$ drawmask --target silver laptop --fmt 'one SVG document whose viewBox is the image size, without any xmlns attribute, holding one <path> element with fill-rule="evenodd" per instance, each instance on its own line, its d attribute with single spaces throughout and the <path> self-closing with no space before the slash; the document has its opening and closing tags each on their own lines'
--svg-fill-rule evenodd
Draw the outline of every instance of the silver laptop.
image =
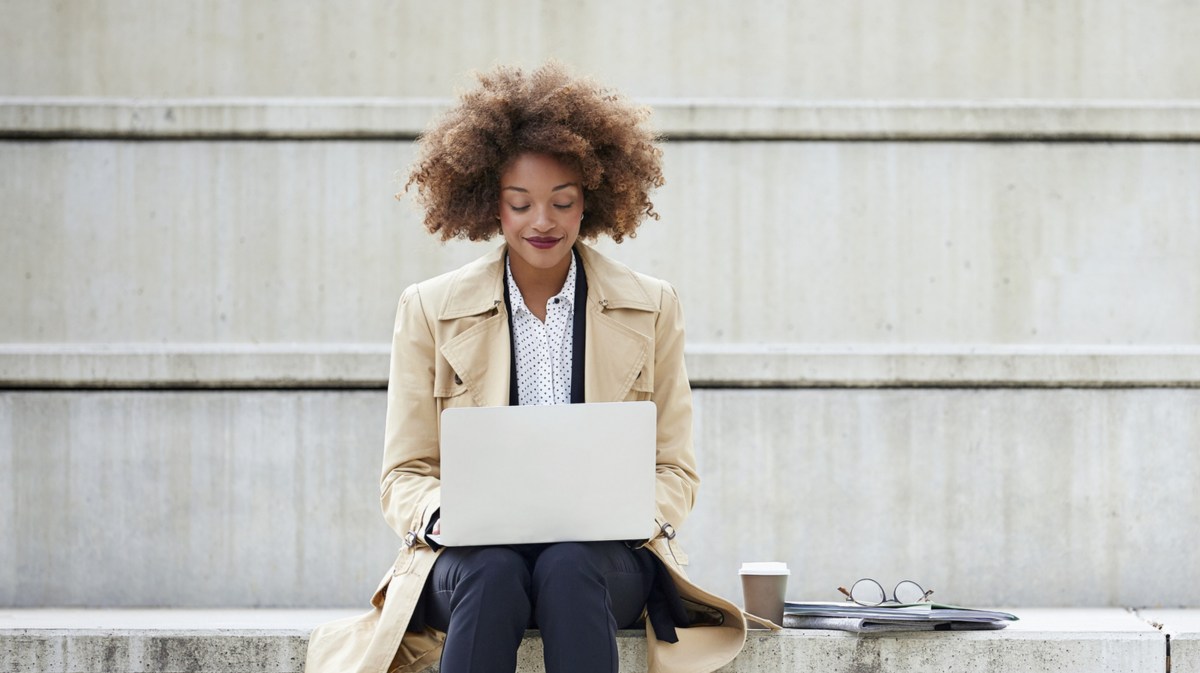
<svg viewBox="0 0 1200 673">
<path fill-rule="evenodd" d="M 441 544 L 452 546 L 644 539 L 653 531 L 655 478 L 656 408 L 652 402 L 626 402 L 446 409 L 441 415 Z"/>
</svg>

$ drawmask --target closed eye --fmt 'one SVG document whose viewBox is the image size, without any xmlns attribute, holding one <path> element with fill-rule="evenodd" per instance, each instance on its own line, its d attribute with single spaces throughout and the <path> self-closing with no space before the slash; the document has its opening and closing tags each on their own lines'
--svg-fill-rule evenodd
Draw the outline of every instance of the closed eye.
<svg viewBox="0 0 1200 673">
<path fill-rule="evenodd" d="M 567 204 L 554 204 L 557 209 L 564 210 L 569 209 L 573 207 L 574 203 L 572 202 Z"/>
<path fill-rule="evenodd" d="M 516 206 L 510 205 L 511 210 L 518 213 L 527 211 L 530 207 L 529 205 L 521 206 Z"/>
</svg>

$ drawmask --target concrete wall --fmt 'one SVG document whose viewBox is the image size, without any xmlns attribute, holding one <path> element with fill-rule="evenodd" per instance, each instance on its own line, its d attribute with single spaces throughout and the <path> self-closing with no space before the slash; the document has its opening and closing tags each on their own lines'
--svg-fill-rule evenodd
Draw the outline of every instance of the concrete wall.
<svg viewBox="0 0 1200 673">
<path fill-rule="evenodd" d="M 1200 152 L 1197 143 L 690 142 L 667 145 L 667 185 L 656 200 L 663 220 L 647 222 L 637 240 L 604 248 L 639 269 L 672 280 L 684 298 L 691 343 L 883 343 L 1200 344 Z M 386 341 L 397 295 L 403 287 L 472 258 L 495 244 L 440 244 L 424 233 L 412 200 L 397 204 L 395 174 L 411 162 L 411 144 L 402 142 L 98 141 L 0 142 L 0 163 L 14 169 L 0 187 L 6 243 L 0 247 L 0 342 L 356 343 Z"/>
<path fill-rule="evenodd" d="M 730 2 L 722 0 L 647 3 L 636 0 L 441 2 L 435 0 L 315 2 L 299 7 L 286 0 L 222 0 L 178 6 L 143 0 L 109 0 L 102 3 L 5 1 L 0 6 L 0 95 L 184 97 L 229 96 L 447 96 L 454 86 L 470 82 L 463 73 L 499 62 L 533 64 L 555 55 L 636 96 L 802 98 L 1102 98 L 1143 99 L 1200 98 L 1194 64 L 1200 61 L 1200 7 L 1188 0 L 1015 2 L 995 0 L 965 3 L 955 0 L 826 2 L 822 0 Z"/>
<path fill-rule="evenodd" d="M 736 592 L 735 569 L 740 558 L 782 558 L 796 568 L 797 597 L 837 601 L 836 587 L 866 575 L 891 583 L 908 577 L 938 591 L 941 601 L 971 605 L 1045 605 L 1050 606 L 1195 604 L 1198 598 L 1178 589 L 1200 577 L 1190 538 L 1200 531 L 1195 485 L 1200 476 L 1200 428 L 1195 411 L 1200 395 L 1197 390 L 893 390 L 857 391 L 704 391 L 696 398 L 704 503 L 689 526 L 697 559 L 694 572 L 725 592 Z"/>
<path fill-rule="evenodd" d="M 1197 538 L 1200 366 L 1200 46 L 1200 5 L 1190 2 L 843 2 L 372 2 L 29 2 L 0 0 L 0 388 L 0 578 L 0 606 L 361 606 L 398 543 L 379 518 L 376 499 L 387 341 L 400 288 L 479 255 L 488 245 L 438 244 L 423 234 L 413 205 L 392 200 L 418 132 L 473 69 L 556 56 L 637 98 L 654 99 L 666 144 L 667 185 L 655 199 L 662 217 L 633 242 L 604 248 L 639 269 L 674 281 L 685 301 L 696 399 L 697 448 L 705 481 L 696 514 L 685 530 L 698 580 L 736 597 L 735 565 L 750 558 L 786 559 L 796 569 L 792 597 L 834 599 L 833 588 L 863 575 L 921 580 L 953 603 L 1045 605 L 1200 605 L 1200 579 L 1188 542 Z"/>
<path fill-rule="evenodd" d="M 1200 604 L 1200 566 L 1192 562 L 1200 509 L 1199 390 L 1019 390 L 908 389 L 716 391 L 696 391 L 697 451 L 703 480 L 698 507 L 682 532 L 693 578 L 723 594 L 740 597 L 735 570 L 743 559 L 787 560 L 794 569 L 790 597 L 834 601 L 836 587 L 869 575 L 888 583 L 909 577 L 935 589 L 942 600 L 965 604 L 1071 606 Z M 363 606 L 396 551 L 399 541 L 378 516 L 377 492 L 384 400 L 383 392 L 63 392 L 0 393 L 0 534 L 12 543 L 0 546 L 0 606 Z"/>
<path fill-rule="evenodd" d="M 384 394 L 376 392 L 178 393 L 127 392 L 110 394 L 0 393 L 0 529 L 6 542 L 0 556 L 0 604 L 28 606 L 363 606 L 400 545 L 379 515 L 378 492 Z"/>
</svg>

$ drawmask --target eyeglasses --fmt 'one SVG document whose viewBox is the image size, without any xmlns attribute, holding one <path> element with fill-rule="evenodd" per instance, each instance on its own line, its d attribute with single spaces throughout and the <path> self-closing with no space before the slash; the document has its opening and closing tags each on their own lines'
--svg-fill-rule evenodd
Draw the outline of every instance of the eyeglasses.
<svg viewBox="0 0 1200 673">
<path fill-rule="evenodd" d="M 911 580 L 903 580 L 896 585 L 889 600 L 881 584 L 874 579 L 864 578 L 855 582 L 849 590 L 839 586 L 838 591 L 845 595 L 847 600 L 863 606 L 873 607 L 889 603 L 896 603 L 901 605 L 918 603 L 928 601 L 934 590 L 924 590 L 919 584 Z"/>
</svg>

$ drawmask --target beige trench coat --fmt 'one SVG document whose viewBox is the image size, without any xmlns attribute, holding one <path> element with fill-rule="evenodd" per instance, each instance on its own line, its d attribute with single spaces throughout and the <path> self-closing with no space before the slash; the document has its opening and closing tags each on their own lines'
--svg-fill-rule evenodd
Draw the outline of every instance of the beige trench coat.
<svg viewBox="0 0 1200 673">
<path fill-rule="evenodd" d="M 403 541 L 398 556 L 372 597 L 372 613 L 319 626 L 309 640 L 306 673 L 415 673 L 438 660 L 444 635 L 434 630 L 407 634 L 406 627 L 437 553 L 427 546 L 422 536 L 440 502 L 439 420 L 442 409 L 465 406 L 505 406 L 509 401 L 510 334 L 503 296 L 503 268 L 504 246 L 455 271 L 407 288 L 400 299 L 393 338 L 381 497 L 383 516 Z M 675 292 L 667 283 L 636 273 L 580 243 L 579 250 L 587 280 L 585 362 L 585 399 L 590 402 L 653 400 L 657 406 L 656 521 L 646 523 L 647 544 L 669 570 L 685 603 L 721 616 L 721 625 L 677 629 L 679 643 L 660 643 L 647 622 L 649 669 L 652 673 L 708 673 L 731 661 L 745 644 L 746 615 L 734 605 L 693 585 L 682 570 L 688 560 L 673 539 L 693 506 L 698 480 L 693 463 L 691 394 L 684 366 L 683 320 Z"/>
</svg>

